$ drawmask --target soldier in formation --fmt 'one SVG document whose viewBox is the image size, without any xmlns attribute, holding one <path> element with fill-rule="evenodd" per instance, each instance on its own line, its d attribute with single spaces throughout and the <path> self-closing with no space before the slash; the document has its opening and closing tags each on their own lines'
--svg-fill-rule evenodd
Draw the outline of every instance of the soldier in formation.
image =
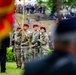
<svg viewBox="0 0 76 75">
<path fill-rule="evenodd" d="M 40 42 L 40 55 L 44 56 L 47 55 L 49 47 L 48 40 L 48 36 L 46 32 L 46 28 L 45 27 L 41 27 L 40 30 L 40 39 L 38 39 L 38 42 Z"/>
<path fill-rule="evenodd" d="M 48 36 L 46 32 L 46 28 L 45 27 L 41 27 L 39 30 L 39 25 L 38 24 L 34 24 L 33 27 L 33 32 L 30 32 L 29 29 L 29 25 L 28 24 L 24 24 L 23 27 L 23 29 L 20 28 L 22 27 L 18 27 L 16 32 L 15 33 L 15 38 L 14 36 L 15 40 L 15 47 L 14 51 L 16 60 L 17 68 L 21 68 L 22 64 L 22 60 L 20 59 L 23 59 L 23 62 L 31 61 L 29 60 L 37 57 L 41 58 L 40 57 L 47 55 L 49 47 L 48 42 Z"/>
<path fill-rule="evenodd" d="M 21 45 L 22 53 L 23 59 L 25 63 L 29 58 L 30 56 L 30 41 L 29 40 L 31 33 L 29 30 L 29 25 L 28 24 L 24 24 L 23 29 L 23 33 Z"/>
<path fill-rule="evenodd" d="M 21 42 L 21 34 L 20 33 L 21 29 L 22 28 L 18 27 L 15 35 L 15 49 L 14 50 L 15 56 L 17 67 L 18 68 L 20 69 L 22 65 L 21 56 L 21 46 L 20 48 Z"/>
<path fill-rule="evenodd" d="M 32 32 L 31 41 L 32 45 L 31 45 L 32 57 L 33 58 L 38 56 L 38 48 L 39 42 L 38 44 L 39 35 L 40 33 L 38 29 L 39 27 L 40 26 L 36 24 L 34 25 L 33 26 L 34 31 Z"/>
</svg>

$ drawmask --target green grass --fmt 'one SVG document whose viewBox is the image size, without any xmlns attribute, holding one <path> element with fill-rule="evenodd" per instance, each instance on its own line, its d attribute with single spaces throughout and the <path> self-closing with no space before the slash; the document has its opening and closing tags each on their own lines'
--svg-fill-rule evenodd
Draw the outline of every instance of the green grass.
<svg viewBox="0 0 76 75">
<path fill-rule="evenodd" d="M 21 69 L 16 69 L 16 63 L 14 62 L 7 62 L 6 67 L 6 73 L 0 73 L 0 75 L 23 75 L 22 72 L 23 74 L 23 70 Z"/>
</svg>

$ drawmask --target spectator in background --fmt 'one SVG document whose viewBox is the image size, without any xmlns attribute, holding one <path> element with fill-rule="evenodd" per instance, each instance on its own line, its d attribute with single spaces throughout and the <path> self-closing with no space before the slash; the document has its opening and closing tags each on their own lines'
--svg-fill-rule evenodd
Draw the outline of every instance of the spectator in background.
<svg viewBox="0 0 76 75">
<path fill-rule="evenodd" d="M 42 6 L 39 7 L 39 12 L 42 13 Z"/>
<path fill-rule="evenodd" d="M 43 13 L 44 14 L 45 14 L 46 8 L 46 6 L 44 6 L 42 7 Z"/>
<path fill-rule="evenodd" d="M 31 14 L 33 14 L 35 9 L 33 5 L 31 7 Z"/>
<path fill-rule="evenodd" d="M 31 21 L 30 17 L 27 18 L 28 23 L 32 22 Z"/>
<path fill-rule="evenodd" d="M 29 13 L 29 5 L 26 5 L 26 12 Z"/>
</svg>

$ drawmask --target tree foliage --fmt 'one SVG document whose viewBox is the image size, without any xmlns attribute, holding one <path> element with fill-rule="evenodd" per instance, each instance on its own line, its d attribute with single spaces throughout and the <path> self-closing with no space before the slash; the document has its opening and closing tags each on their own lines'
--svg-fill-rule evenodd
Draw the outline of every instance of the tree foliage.
<svg viewBox="0 0 76 75">
<path fill-rule="evenodd" d="M 43 4 L 47 6 L 47 9 L 51 9 L 52 10 L 51 13 L 54 13 L 56 10 L 56 4 L 57 0 L 46 0 L 48 1 L 41 0 L 37 0 L 38 4 Z M 76 6 L 76 0 L 62 0 L 62 3 L 61 5 L 64 6 Z M 61 0 L 60 0 L 60 1 L 61 1 Z"/>
<path fill-rule="evenodd" d="M 70 5 L 76 6 L 76 0 L 62 0 L 64 6 L 65 5 L 72 6 Z"/>
<path fill-rule="evenodd" d="M 45 3 L 50 7 L 57 1 L 55 0 L 45 0 L 47 1 L 41 0 L 37 0 L 38 4 L 43 4 L 41 3 L 45 4 Z M 76 0 L 62 0 L 62 5 L 67 5 L 68 6 L 72 5 L 76 6 Z"/>
<path fill-rule="evenodd" d="M 15 61 L 14 54 L 12 51 L 13 50 L 7 50 L 7 54 L 6 57 L 8 62 L 10 62 Z"/>
</svg>

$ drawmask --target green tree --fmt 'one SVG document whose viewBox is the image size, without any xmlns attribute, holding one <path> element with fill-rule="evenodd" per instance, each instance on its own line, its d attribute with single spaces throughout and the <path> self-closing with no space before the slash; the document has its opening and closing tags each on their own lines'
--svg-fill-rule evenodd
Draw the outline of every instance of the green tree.
<svg viewBox="0 0 76 75">
<path fill-rule="evenodd" d="M 43 4 L 41 3 L 46 4 L 47 8 L 50 8 L 51 11 L 52 9 L 51 14 L 52 14 L 56 11 L 57 11 L 58 17 L 60 20 L 60 16 L 59 9 L 60 11 L 62 1 L 60 0 L 49 0 L 45 2 L 42 0 L 36 0 L 39 2 L 37 3 Z"/>
<path fill-rule="evenodd" d="M 63 4 L 64 5 L 68 5 L 69 6 L 73 5 L 76 6 L 76 0 L 62 0 Z"/>
<path fill-rule="evenodd" d="M 47 9 L 51 9 L 52 11 L 49 13 L 54 13 L 56 11 L 57 3 L 58 5 L 59 6 L 61 2 L 62 6 L 69 6 L 73 5 L 76 6 L 76 0 L 60 0 L 60 3 L 58 3 L 56 2 L 59 0 L 46 0 L 48 1 L 41 0 L 37 0 L 38 4 L 43 4 L 47 6 Z"/>
<path fill-rule="evenodd" d="M 41 0 L 37 0 L 38 4 L 44 4 L 47 8 L 48 10 L 49 8 L 49 12 L 51 9 L 51 12 L 49 13 L 53 14 L 56 10 L 56 0 L 49 0 L 45 1 Z"/>
</svg>

